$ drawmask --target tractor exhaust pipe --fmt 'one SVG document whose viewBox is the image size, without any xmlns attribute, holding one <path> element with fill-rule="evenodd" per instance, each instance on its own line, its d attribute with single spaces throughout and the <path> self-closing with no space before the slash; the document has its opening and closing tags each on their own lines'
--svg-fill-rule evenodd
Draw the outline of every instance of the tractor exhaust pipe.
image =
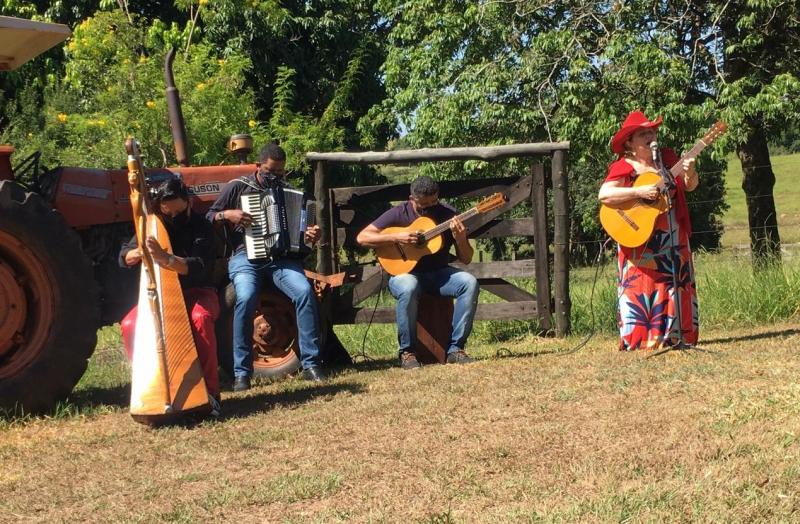
<svg viewBox="0 0 800 524">
<path fill-rule="evenodd" d="M 173 138 L 177 161 L 180 166 L 188 166 L 188 145 L 185 124 L 183 116 L 180 98 L 178 90 L 175 86 L 172 65 L 175 55 L 175 50 L 173 47 L 167 54 L 165 58 L 164 73 L 166 86 L 166 99 L 168 108 L 170 124 Z"/>
</svg>

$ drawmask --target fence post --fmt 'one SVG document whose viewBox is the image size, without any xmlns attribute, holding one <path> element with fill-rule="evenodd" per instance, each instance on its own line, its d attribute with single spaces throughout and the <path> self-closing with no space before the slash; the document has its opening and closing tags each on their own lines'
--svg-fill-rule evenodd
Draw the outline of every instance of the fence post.
<svg viewBox="0 0 800 524">
<path fill-rule="evenodd" d="M 328 275 L 332 274 L 334 269 L 333 258 L 333 241 L 331 213 L 331 209 L 332 203 L 326 175 L 326 161 L 316 161 L 314 174 L 315 178 L 314 193 L 317 205 L 316 214 L 316 219 L 321 231 L 321 236 L 318 246 L 316 272 L 324 275 Z"/>
<path fill-rule="evenodd" d="M 569 239 L 570 231 L 569 204 L 566 163 L 566 152 L 562 150 L 555 150 L 552 157 L 552 178 L 554 217 L 554 281 L 556 334 L 563 337 L 570 333 L 570 322 L 571 304 L 569 292 Z"/>
<path fill-rule="evenodd" d="M 549 261 L 549 253 L 547 237 L 547 205 L 544 175 L 544 167 L 539 161 L 531 165 L 532 187 L 530 198 L 532 217 L 534 221 L 535 274 L 536 290 L 537 313 L 539 318 L 540 330 L 544 333 L 552 331 L 552 321 Z"/>
</svg>

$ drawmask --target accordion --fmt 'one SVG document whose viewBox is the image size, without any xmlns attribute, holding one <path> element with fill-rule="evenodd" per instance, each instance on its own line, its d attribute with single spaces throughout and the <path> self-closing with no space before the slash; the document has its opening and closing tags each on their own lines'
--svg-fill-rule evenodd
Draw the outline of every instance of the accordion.
<svg viewBox="0 0 800 524">
<path fill-rule="evenodd" d="M 315 202 L 306 199 L 302 191 L 284 187 L 272 187 L 260 193 L 241 195 L 242 210 L 254 216 L 252 224 L 245 229 L 245 246 L 248 259 L 253 260 L 289 257 L 290 258 L 302 258 L 311 252 L 311 247 L 305 243 L 304 235 L 306 227 L 315 223 Z"/>
</svg>

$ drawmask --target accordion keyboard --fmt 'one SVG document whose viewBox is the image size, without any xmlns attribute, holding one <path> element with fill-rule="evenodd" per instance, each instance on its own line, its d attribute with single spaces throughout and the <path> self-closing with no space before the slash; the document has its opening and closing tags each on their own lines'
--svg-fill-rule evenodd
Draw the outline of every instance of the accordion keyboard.
<svg viewBox="0 0 800 524">
<path fill-rule="evenodd" d="M 268 258 L 268 248 L 266 244 L 267 224 L 266 214 L 261 205 L 261 194 L 247 194 L 241 196 L 242 210 L 254 217 L 251 225 L 245 228 L 245 244 L 247 256 L 251 260 Z"/>
</svg>

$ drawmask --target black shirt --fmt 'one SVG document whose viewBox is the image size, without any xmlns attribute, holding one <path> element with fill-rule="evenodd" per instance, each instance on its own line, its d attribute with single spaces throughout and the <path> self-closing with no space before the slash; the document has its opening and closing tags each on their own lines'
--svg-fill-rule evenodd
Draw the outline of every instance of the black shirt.
<svg viewBox="0 0 800 524">
<path fill-rule="evenodd" d="M 416 213 L 410 200 L 386 211 L 371 224 L 378 229 L 382 230 L 388 227 L 404 227 L 408 226 L 421 216 Z M 422 257 L 410 273 L 424 272 L 442 268 L 447 266 L 450 258 L 450 249 L 454 242 L 452 232 L 448 229 L 442 234 L 443 244 L 441 249 L 435 253 Z M 457 214 L 455 209 L 446 204 L 439 203 L 426 209 L 425 216 L 432 219 L 437 225 L 453 217 Z"/>
<path fill-rule="evenodd" d="M 250 194 L 259 193 L 268 188 L 261 184 L 255 173 L 242 178 L 250 182 L 249 184 L 237 179 L 232 180 L 226 184 L 218 198 L 206 213 L 206 218 L 210 223 L 214 222 L 216 214 L 221 211 L 233 209 L 242 209 L 241 202 L 241 196 Z M 234 254 L 245 249 L 245 228 L 240 224 L 234 225 L 226 222 L 225 225 L 228 245 Z M 276 185 L 284 187 L 290 187 L 284 179 L 278 178 L 275 181 Z"/>
<path fill-rule="evenodd" d="M 199 214 L 190 211 L 189 220 L 185 225 L 177 226 L 162 219 L 168 234 L 174 255 L 182 258 L 186 261 L 188 268 L 188 275 L 178 275 L 183 290 L 198 287 L 213 287 L 212 277 L 214 265 L 213 232 L 212 226 Z M 119 263 L 122 267 L 129 268 L 125 261 L 125 256 L 129 251 L 138 247 L 137 239 L 135 235 L 130 241 L 122 246 L 119 256 Z"/>
</svg>

